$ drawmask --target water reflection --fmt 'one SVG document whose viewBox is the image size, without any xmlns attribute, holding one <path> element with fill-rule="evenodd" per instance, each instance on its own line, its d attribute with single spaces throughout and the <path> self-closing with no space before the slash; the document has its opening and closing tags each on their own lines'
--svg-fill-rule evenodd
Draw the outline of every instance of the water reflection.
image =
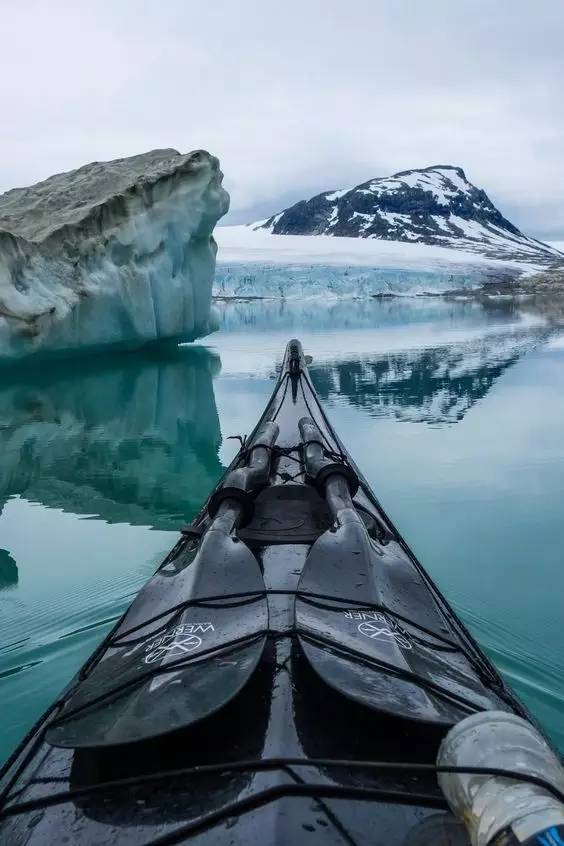
<svg viewBox="0 0 564 846">
<path fill-rule="evenodd" d="M 274 380 L 283 344 L 294 333 L 302 339 L 306 352 L 313 355 L 311 374 L 321 398 L 332 403 L 347 404 L 364 409 L 369 415 L 440 425 L 460 422 L 472 406 L 485 397 L 502 374 L 522 358 L 548 341 L 559 329 L 562 314 L 538 300 L 520 301 L 514 298 L 448 299 L 426 297 L 382 300 L 302 301 L 267 301 L 219 303 L 222 332 L 209 341 L 217 343 L 226 367 L 238 374 L 264 370 L 264 362 L 268 362 L 266 374 Z M 250 331 L 255 341 L 252 351 L 243 337 Z"/>
<path fill-rule="evenodd" d="M 404 328 L 438 322 L 445 326 L 450 321 L 463 322 L 467 326 L 483 327 L 489 324 L 496 325 L 514 323 L 522 314 L 522 306 L 516 299 L 501 299 L 487 298 L 482 301 L 474 299 L 433 297 L 429 296 L 357 299 L 274 299 L 215 301 L 222 331 L 230 332 L 276 330 L 287 330 L 291 333 L 292 328 L 301 331 L 336 330 L 399 327 Z"/>
<path fill-rule="evenodd" d="M 47 370 L 14 372 L 0 390 L 0 508 L 13 495 L 78 514 L 99 515 L 103 520 L 173 529 L 195 512 L 223 470 L 217 455 L 221 437 L 212 381 L 220 368 L 220 359 L 203 348 L 186 348 L 149 355 L 133 354 L 70 362 Z"/>
<path fill-rule="evenodd" d="M 222 366 L 218 355 L 202 347 L 188 347 L 151 354 L 124 354 L 61 363 L 44 370 L 4 372 L 0 396 L 0 508 L 13 495 L 79 515 L 97 515 L 107 521 L 174 529 L 195 512 L 223 471 L 218 452 L 222 437 L 212 382 Z M 294 333 L 303 335 L 307 352 L 313 352 L 312 376 L 322 400 L 363 408 L 369 415 L 436 424 L 458 423 L 510 366 L 547 339 L 556 330 L 512 301 L 399 300 L 388 301 L 294 302 L 231 303 L 221 305 L 222 330 L 216 337 L 227 373 L 254 376 L 262 369 L 272 378 L 285 341 Z M 254 335 L 242 357 L 225 346 L 251 329 Z M 268 392 L 257 396 L 256 420 Z M 237 421 L 223 421 L 229 430 L 238 431 Z M 275 346 L 275 356 L 265 347 L 269 343 Z M 320 339 L 330 347 L 318 349 Z"/>
<path fill-rule="evenodd" d="M 347 399 L 350 404 L 364 408 L 370 415 L 392 416 L 399 420 L 437 424 L 454 423 L 461 421 L 472 406 L 485 396 L 504 371 L 550 336 L 550 331 L 545 326 L 513 331 L 509 336 L 505 333 L 488 334 L 456 344 L 370 356 L 356 356 L 348 360 L 318 364 L 314 362 L 310 369 L 318 393 L 325 400 Z"/>
</svg>

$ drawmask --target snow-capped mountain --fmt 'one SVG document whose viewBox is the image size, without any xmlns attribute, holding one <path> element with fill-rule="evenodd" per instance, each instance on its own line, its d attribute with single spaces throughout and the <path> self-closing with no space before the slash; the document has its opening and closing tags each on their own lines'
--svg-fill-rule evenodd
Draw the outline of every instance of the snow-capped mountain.
<svg viewBox="0 0 564 846">
<path fill-rule="evenodd" d="M 375 178 L 354 187 L 324 192 L 308 200 L 303 200 L 266 220 L 250 224 L 253 229 L 263 229 L 278 235 L 325 235 L 369 238 L 427 244 L 467 250 L 492 258 L 548 263 L 564 262 L 564 255 L 554 248 L 525 235 L 502 215 L 483 190 L 469 182 L 462 168 L 448 165 L 438 165 L 421 169 L 402 171 L 390 177 Z"/>
</svg>

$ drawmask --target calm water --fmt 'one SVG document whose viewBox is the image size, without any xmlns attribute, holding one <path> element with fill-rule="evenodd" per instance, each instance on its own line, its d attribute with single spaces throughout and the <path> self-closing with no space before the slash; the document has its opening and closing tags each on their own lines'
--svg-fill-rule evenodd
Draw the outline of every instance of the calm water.
<svg viewBox="0 0 564 846">
<path fill-rule="evenodd" d="M 564 565 L 564 329 L 540 308 L 501 301 L 487 307 L 475 303 L 401 299 L 376 302 L 232 304 L 220 307 L 222 329 L 199 346 L 151 356 L 136 354 L 0 375 L 0 760 L 8 752 L 86 658 L 175 541 L 177 527 L 192 516 L 237 449 L 228 436 L 250 431 L 265 404 L 287 339 L 297 335 L 312 356 L 312 377 L 335 425 L 401 531 L 488 652 L 564 750 L 564 639 L 562 632 Z"/>
</svg>

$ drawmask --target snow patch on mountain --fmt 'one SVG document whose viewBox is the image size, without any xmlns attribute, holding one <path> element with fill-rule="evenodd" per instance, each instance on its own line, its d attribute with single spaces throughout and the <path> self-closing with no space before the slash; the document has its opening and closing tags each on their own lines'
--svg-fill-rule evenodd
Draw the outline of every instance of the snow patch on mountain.
<svg viewBox="0 0 564 846">
<path fill-rule="evenodd" d="M 433 245 L 473 252 L 490 258 L 549 265 L 564 258 L 559 250 L 525 235 L 502 215 L 483 190 L 475 187 L 467 178 L 462 168 L 448 165 L 438 165 L 417 170 L 402 171 L 390 177 L 375 178 L 354 187 L 325 192 L 298 203 L 266 220 L 250 224 L 252 229 L 262 229 L 275 235 L 325 235 L 376 239 Z"/>
<path fill-rule="evenodd" d="M 168 148 L 109 162 L 96 162 L 67 173 L 59 174 L 31 187 L 11 190 L 0 196 L 0 358 L 17 358 L 40 352 L 64 352 L 80 348 L 119 345 L 135 346 L 167 338 L 192 339 L 206 334 L 214 327 L 210 317 L 211 289 L 215 266 L 216 245 L 211 233 L 217 221 L 228 210 L 229 196 L 223 188 L 219 160 L 202 150 L 183 155 Z"/>
</svg>

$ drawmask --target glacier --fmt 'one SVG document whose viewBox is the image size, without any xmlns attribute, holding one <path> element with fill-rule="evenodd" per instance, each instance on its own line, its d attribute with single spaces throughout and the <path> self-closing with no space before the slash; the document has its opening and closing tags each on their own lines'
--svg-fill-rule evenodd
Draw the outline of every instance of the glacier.
<svg viewBox="0 0 564 846">
<path fill-rule="evenodd" d="M 223 187 L 219 160 L 202 149 L 184 155 L 170 148 L 107 162 L 95 162 L 66 173 L 58 174 L 30 187 L 13 189 L 0 196 L 0 359 L 12 360 L 39 353 L 65 353 L 82 349 L 118 346 L 133 347 L 165 339 L 190 340 L 206 335 L 215 328 L 211 299 L 217 249 L 212 233 L 217 220 L 229 210 L 229 196 Z"/>
<path fill-rule="evenodd" d="M 467 249 L 408 242 L 325 235 L 278 235 L 264 230 L 241 225 L 219 227 L 214 231 L 219 248 L 213 294 L 220 298 L 244 298 L 255 297 L 280 299 L 314 297 L 333 298 L 396 295 L 439 294 L 455 290 L 476 289 L 488 282 L 510 282 L 545 269 L 535 256 L 526 261 L 512 258 L 492 258 Z"/>
</svg>

